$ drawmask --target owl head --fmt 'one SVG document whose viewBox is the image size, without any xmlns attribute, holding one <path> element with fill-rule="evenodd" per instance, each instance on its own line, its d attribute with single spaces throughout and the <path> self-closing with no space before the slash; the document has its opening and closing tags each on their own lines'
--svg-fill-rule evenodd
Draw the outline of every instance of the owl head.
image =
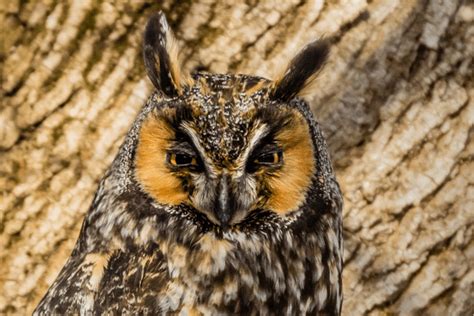
<svg viewBox="0 0 474 316">
<path fill-rule="evenodd" d="M 324 142 L 307 104 L 298 97 L 313 81 L 328 56 L 328 44 L 323 41 L 317 41 L 309 44 L 292 60 L 280 77 L 274 80 L 244 75 L 226 75 L 203 73 L 188 74 L 182 68 L 178 59 L 179 51 L 177 43 L 163 14 L 158 12 L 150 18 L 145 30 L 143 54 L 147 73 L 156 89 L 151 101 L 151 109 L 142 120 L 138 135 L 138 140 L 134 158 L 134 178 L 144 192 L 156 203 L 169 206 L 183 206 L 201 216 L 212 225 L 224 229 L 237 228 L 253 218 L 272 218 L 283 219 L 297 213 L 314 195 L 324 191 L 326 176 L 331 173 Z"/>
</svg>

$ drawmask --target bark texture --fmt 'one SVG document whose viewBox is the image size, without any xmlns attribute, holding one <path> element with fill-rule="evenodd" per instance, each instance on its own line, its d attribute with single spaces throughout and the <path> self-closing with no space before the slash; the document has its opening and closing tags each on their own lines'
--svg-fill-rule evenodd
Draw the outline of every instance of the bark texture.
<svg viewBox="0 0 474 316">
<path fill-rule="evenodd" d="M 427 315 L 472 315 L 474 311 L 474 99 L 474 2 L 454 0 L 255 1 L 206 0 L 188 1 L 94 1 L 14 0 L 1 2 L 0 181 L 0 314 L 22 314 L 31 312 L 63 265 L 72 248 L 100 177 L 113 158 L 131 122 L 151 90 L 141 60 L 141 36 L 147 17 L 156 10 L 164 9 L 184 49 L 184 65 L 190 69 L 207 69 L 214 72 L 238 72 L 273 77 L 304 44 L 323 35 L 332 41 L 332 54 L 315 90 L 308 98 L 326 134 L 345 198 L 344 224 L 345 230 L 344 315 L 422 314 Z"/>
</svg>

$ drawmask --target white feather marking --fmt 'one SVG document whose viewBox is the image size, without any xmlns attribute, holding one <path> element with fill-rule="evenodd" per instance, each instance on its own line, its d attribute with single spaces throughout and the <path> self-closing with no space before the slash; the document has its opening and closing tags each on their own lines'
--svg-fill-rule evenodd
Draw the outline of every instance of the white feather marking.
<svg viewBox="0 0 474 316">
<path fill-rule="evenodd" d="M 319 302 L 319 306 L 323 306 L 325 303 L 327 298 L 327 294 L 328 294 L 325 286 L 320 286 L 319 290 L 318 288 L 318 294 L 317 292 Z"/>
<path fill-rule="evenodd" d="M 269 131 L 268 125 L 256 121 L 254 127 L 249 131 L 250 139 L 248 145 L 245 149 L 240 155 L 237 160 L 237 165 L 239 166 L 239 170 L 237 170 L 240 174 L 237 173 L 237 177 L 242 174 L 245 169 L 245 166 L 249 157 L 249 156 L 254 148 L 258 143 L 261 139 L 267 135 Z"/>
</svg>

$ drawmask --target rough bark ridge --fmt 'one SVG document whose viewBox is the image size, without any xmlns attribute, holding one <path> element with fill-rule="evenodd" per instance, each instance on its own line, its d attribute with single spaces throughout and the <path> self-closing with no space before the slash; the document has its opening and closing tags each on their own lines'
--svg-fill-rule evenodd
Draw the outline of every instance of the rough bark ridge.
<svg viewBox="0 0 474 316">
<path fill-rule="evenodd" d="M 474 2 L 461 0 L 347 1 L 244 1 L 165 1 L 161 4 L 142 1 L 2 1 L 0 11 L 2 22 L 0 133 L 0 314 L 30 313 L 53 280 L 70 252 L 100 176 L 111 161 L 129 126 L 151 89 L 142 66 L 141 53 L 141 34 L 147 18 L 153 11 L 164 9 L 185 48 L 185 66 L 191 69 L 198 67 L 217 72 L 240 72 L 272 77 L 302 45 L 323 34 L 332 41 L 332 54 L 316 90 L 309 98 L 328 139 L 345 197 L 346 259 L 344 281 L 345 301 L 343 310 L 346 315 L 416 314 L 453 315 L 471 315 L 474 310 L 474 250 L 473 233 L 474 211 L 474 79 L 472 59 L 474 54 Z"/>
</svg>

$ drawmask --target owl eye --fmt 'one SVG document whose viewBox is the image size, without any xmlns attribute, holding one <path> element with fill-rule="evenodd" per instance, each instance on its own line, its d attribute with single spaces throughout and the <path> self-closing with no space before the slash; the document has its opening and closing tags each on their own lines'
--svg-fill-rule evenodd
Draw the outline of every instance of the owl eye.
<svg viewBox="0 0 474 316">
<path fill-rule="evenodd" d="M 168 155 L 168 161 L 172 166 L 179 167 L 196 167 L 198 166 L 198 162 L 196 158 L 190 155 L 182 153 L 171 153 L 169 154 Z"/>
<path fill-rule="evenodd" d="M 279 149 L 275 149 L 270 151 L 265 151 L 255 156 L 253 157 L 255 158 L 250 159 L 249 163 L 247 167 L 247 170 L 251 172 L 255 172 L 256 171 L 262 167 L 276 167 L 280 166 L 282 162 L 283 154 L 281 150 Z"/>
<path fill-rule="evenodd" d="M 260 164 L 270 165 L 277 164 L 280 162 L 281 154 L 281 152 L 272 152 L 270 153 L 265 153 L 257 157 L 254 161 L 255 163 Z"/>
</svg>

